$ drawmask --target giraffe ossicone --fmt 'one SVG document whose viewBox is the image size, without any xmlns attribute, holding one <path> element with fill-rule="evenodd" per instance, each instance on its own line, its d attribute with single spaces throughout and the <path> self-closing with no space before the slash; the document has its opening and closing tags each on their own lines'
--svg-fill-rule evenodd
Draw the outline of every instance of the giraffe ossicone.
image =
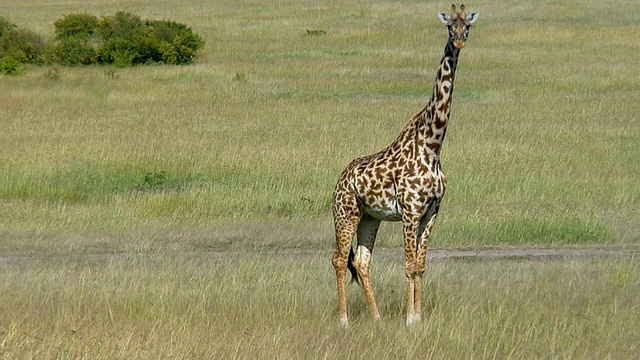
<svg viewBox="0 0 640 360">
<path fill-rule="evenodd" d="M 444 138 L 449 117 L 454 78 L 460 50 L 465 46 L 471 25 L 478 19 L 478 13 L 465 14 L 463 4 L 458 12 L 453 4 L 450 14 L 438 13 L 440 20 L 446 24 L 449 36 L 437 73 L 432 95 L 424 108 L 404 125 L 398 137 L 386 148 L 374 154 L 353 160 L 340 175 L 334 191 L 332 206 L 335 230 L 336 244 L 332 259 L 337 281 L 340 319 L 342 325 L 348 328 L 348 318 L 346 294 L 346 271 L 350 270 L 355 280 L 359 279 L 364 291 L 369 309 L 374 319 L 380 319 L 370 280 L 369 269 L 377 232 L 381 221 L 402 221 L 403 227 L 407 289 L 406 326 L 412 326 L 421 321 L 422 278 L 425 271 L 427 246 L 446 187 L 446 178 L 441 169 L 439 155 Z M 355 254 L 352 243 L 354 236 L 357 240 Z"/>
</svg>

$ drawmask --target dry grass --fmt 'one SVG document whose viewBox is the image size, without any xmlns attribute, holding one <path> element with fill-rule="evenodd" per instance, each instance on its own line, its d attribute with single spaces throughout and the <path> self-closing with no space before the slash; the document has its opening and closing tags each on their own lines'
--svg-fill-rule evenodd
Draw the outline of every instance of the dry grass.
<svg viewBox="0 0 640 360">
<path fill-rule="evenodd" d="M 130 255 L 87 258 L 69 257 L 6 261 L 0 267 L 0 347 L 3 358 L 177 358 L 417 358 L 629 358 L 638 353 L 640 264 L 635 258 L 570 260 L 557 262 L 503 261 L 438 261 L 429 264 L 426 291 L 425 321 L 411 332 L 404 327 L 404 282 L 401 259 L 378 256 L 372 274 L 383 318 L 379 324 L 371 322 L 361 290 L 354 285 L 348 288 L 353 327 L 345 333 L 338 326 L 333 273 L 326 253 L 277 251 L 270 253 L 200 253 L 177 252 L 161 255 Z"/>
</svg>

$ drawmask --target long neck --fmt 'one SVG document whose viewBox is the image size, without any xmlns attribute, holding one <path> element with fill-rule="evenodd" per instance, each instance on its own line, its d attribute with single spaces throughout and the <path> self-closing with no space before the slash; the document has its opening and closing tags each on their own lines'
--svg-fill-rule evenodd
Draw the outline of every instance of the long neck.
<svg viewBox="0 0 640 360">
<path fill-rule="evenodd" d="M 446 131 L 447 122 L 449 118 L 455 71 L 457 64 L 460 50 L 454 47 L 450 38 L 445 48 L 444 53 L 437 71 L 436 80 L 431 98 L 422 112 L 418 114 L 424 123 L 423 131 L 424 140 L 424 144 L 437 154 L 439 154 L 444 138 Z"/>
</svg>

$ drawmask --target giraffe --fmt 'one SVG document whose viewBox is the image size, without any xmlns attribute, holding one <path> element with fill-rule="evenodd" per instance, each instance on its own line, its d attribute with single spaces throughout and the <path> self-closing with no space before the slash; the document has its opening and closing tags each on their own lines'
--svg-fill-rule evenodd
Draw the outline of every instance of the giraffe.
<svg viewBox="0 0 640 360">
<path fill-rule="evenodd" d="M 467 15 L 462 4 L 458 13 L 455 4 L 451 7 L 451 14 L 438 13 L 440 20 L 447 26 L 449 37 L 438 69 L 433 92 L 426 106 L 405 124 L 399 136 L 386 148 L 374 154 L 353 160 L 340 175 L 334 191 L 332 205 L 336 242 L 332 260 L 337 279 L 340 321 L 343 327 L 348 327 L 348 320 L 345 279 L 348 268 L 354 280 L 361 283 L 370 312 L 375 320 L 379 320 L 380 316 L 373 293 L 369 273 L 371 259 L 377 232 L 381 221 L 401 221 L 403 227 L 405 262 L 405 274 L 407 281 L 406 323 L 408 328 L 421 321 L 421 300 L 422 278 L 425 270 L 427 245 L 446 186 L 446 179 L 440 167 L 439 156 L 449 116 L 455 71 L 460 50 L 465 46 L 470 27 L 478 18 L 479 14 L 474 12 Z M 354 252 L 352 243 L 355 235 L 358 241 Z"/>
</svg>

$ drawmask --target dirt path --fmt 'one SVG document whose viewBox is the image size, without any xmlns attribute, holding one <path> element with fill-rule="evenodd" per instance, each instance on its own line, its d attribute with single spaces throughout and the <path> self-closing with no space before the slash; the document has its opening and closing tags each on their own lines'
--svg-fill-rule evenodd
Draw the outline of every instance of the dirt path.
<svg viewBox="0 0 640 360">
<path fill-rule="evenodd" d="M 472 249 L 429 249 L 427 255 L 428 261 L 473 259 L 484 260 L 560 260 L 575 258 L 594 257 L 598 258 L 631 256 L 640 258 L 640 244 L 635 245 L 619 245 L 580 247 L 551 247 L 547 248 L 527 247 L 484 248 Z M 274 256 L 293 255 L 291 254 L 314 256 L 320 254 L 327 257 L 331 257 L 332 251 L 322 251 L 295 249 L 280 249 L 260 253 L 268 256 L 272 252 Z M 405 250 L 399 248 L 376 248 L 373 253 L 374 257 L 394 258 L 403 259 Z"/>
<path fill-rule="evenodd" d="M 591 257 L 598 258 L 632 256 L 640 258 L 640 245 L 635 245 L 575 247 L 551 247 L 547 248 L 527 247 L 519 247 L 464 249 L 429 249 L 427 256 L 427 261 L 460 260 L 565 260 L 575 258 L 580 258 Z M 403 258 L 404 254 L 402 248 L 381 248 L 374 250 L 373 257 Z"/>
<path fill-rule="evenodd" d="M 427 256 L 428 261 L 463 260 L 536 260 L 543 261 L 553 260 L 557 261 L 578 258 L 592 257 L 596 258 L 619 257 L 635 257 L 640 258 L 640 245 L 624 245 L 622 246 L 565 247 L 541 248 L 483 248 L 470 250 L 450 249 L 429 249 Z M 115 260 L 125 258 L 135 254 L 115 253 L 108 254 L 71 254 L 65 255 L 59 254 L 47 256 L 30 256 L 26 255 L 8 256 L 0 256 L 0 266 L 29 261 L 35 261 L 56 258 L 91 260 Z M 330 258 L 332 250 L 284 249 L 273 249 L 271 250 L 250 250 L 247 252 L 266 256 L 320 256 Z M 404 255 L 403 248 L 378 248 L 374 250 L 373 256 L 379 258 L 392 258 L 402 259 Z M 224 257 L 246 255 L 247 251 L 232 250 L 228 251 L 221 250 L 196 253 L 213 259 Z M 143 254 L 147 256 L 154 256 L 154 254 Z"/>
<path fill-rule="evenodd" d="M 551 259 L 561 260 L 580 257 L 604 257 L 627 256 L 640 256 L 640 248 L 634 247 L 626 248 L 548 248 L 544 249 L 538 248 L 489 249 L 471 250 L 454 250 L 454 251 L 434 249 L 428 253 L 429 260 L 454 259 L 508 259 L 553 260 Z"/>
</svg>

